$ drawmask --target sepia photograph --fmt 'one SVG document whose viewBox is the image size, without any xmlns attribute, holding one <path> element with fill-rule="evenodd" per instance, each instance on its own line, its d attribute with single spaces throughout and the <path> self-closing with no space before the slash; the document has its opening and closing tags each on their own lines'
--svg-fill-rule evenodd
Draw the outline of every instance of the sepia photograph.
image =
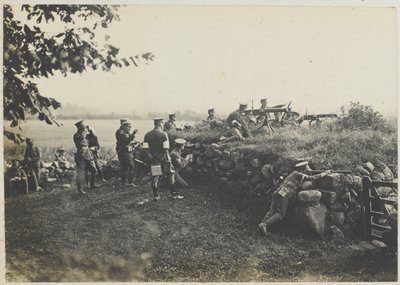
<svg viewBox="0 0 400 285">
<path fill-rule="evenodd" d="M 2 260 L 3 282 L 364 282 L 398 282 L 397 240 L 398 166 L 398 86 L 399 80 L 398 3 L 383 1 L 307 1 L 251 1 L 247 3 L 222 1 L 158 2 L 125 2 L 34 4 L 10 3 L 2 5 L 3 41 L 3 131 Z"/>
</svg>

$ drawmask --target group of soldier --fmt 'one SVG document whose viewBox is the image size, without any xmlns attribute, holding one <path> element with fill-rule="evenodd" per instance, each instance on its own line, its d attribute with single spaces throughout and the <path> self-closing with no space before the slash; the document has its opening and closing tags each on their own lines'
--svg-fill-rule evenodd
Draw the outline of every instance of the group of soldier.
<svg viewBox="0 0 400 285">
<path fill-rule="evenodd" d="M 120 126 L 115 133 L 116 141 L 116 150 L 118 159 L 120 163 L 121 182 L 123 186 L 130 187 L 136 187 L 134 179 L 138 162 L 145 166 L 147 170 L 151 175 L 153 197 L 155 201 L 160 200 L 159 189 L 159 181 L 161 177 L 164 177 L 170 190 L 170 198 L 175 199 L 181 199 L 184 197 L 179 195 L 175 183 L 175 177 L 179 174 L 179 170 L 184 168 L 191 160 L 190 156 L 182 158 L 182 152 L 187 140 L 177 138 L 174 142 L 174 147 L 170 152 L 170 144 L 168 135 L 166 131 L 176 130 L 175 120 L 177 115 L 170 113 L 169 121 L 165 122 L 163 118 L 154 118 L 154 128 L 145 134 L 142 145 L 134 139 L 139 130 L 132 130 L 132 124 L 126 119 L 120 119 Z M 75 155 L 76 169 L 77 174 L 76 178 L 77 190 L 81 195 L 86 193 L 83 189 L 86 184 L 84 180 L 89 181 L 89 188 L 96 188 L 95 181 L 96 174 L 101 172 L 98 162 L 98 157 L 97 153 L 99 149 L 98 138 L 94 139 L 84 121 L 80 121 L 76 123 L 77 131 L 74 136 L 74 140 L 77 151 Z M 135 157 L 134 152 L 140 145 L 143 155 L 143 161 Z"/>
</svg>

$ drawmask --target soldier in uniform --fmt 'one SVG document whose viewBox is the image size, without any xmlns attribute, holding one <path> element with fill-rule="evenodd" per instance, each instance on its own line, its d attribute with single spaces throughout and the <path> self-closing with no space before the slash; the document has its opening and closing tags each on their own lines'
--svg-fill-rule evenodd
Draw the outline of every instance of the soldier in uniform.
<svg viewBox="0 0 400 285">
<path fill-rule="evenodd" d="M 171 153 L 170 154 L 172 163 L 174 167 L 175 171 L 175 180 L 180 184 L 185 187 L 188 187 L 188 183 L 181 177 L 180 172 L 192 161 L 193 155 L 189 154 L 184 157 L 182 157 L 182 152 L 184 149 L 186 144 L 186 140 L 184 139 L 178 138 L 176 139 L 175 140 L 175 146 Z"/>
<path fill-rule="evenodd" d="M 24 157 L 24 164 L 26 165 L 27 169 L 27 173 L 30 178 L 29 184 L 30 183 L 32 182 L 34 187 L 34 191 L 38 191 L 42 188 L 40 188 L 38 178 L 39 180 L 39 174 L 41 158 L 41 154 L 39 149 L 38 147 L 33 145 L 33 143 L 32 139 L 27 138 L 26 141 L 27 146 L 26 147 Z"/>
<path fill-rule="evenodd" d="M 151 165 L 159 165 L 161 168 L 161 174 L 166 176 L 172 199 L 182 199 L 183 196 L 178 195 L 175 185 L 174 173 L 175 171 L 168 151 L 170 147 L 167 133 L 163 131 L 164 123 L 164 118 L 154 118 L 154 129 L 146 133 L 142 147 L 145 151 L 147 163 Z M 160 197 L 159 194 L 158 183 L 160 176 L 152 173 L 153 178 L 152 183 L 153 193 L 155 201 L 159 201 Z"/>
<path fill-rule="evenodd" d="M 61 147 L 57 149 L 57 154 L 55 154 L 56 158 L 52 164 L 53 167 L 55 172 L 58 177 L 63 177 L 65 173 L 66 170 L 71 168 L 70 162 L 67 159 L 64 154 L 65 152 L 65 148 L 63 147 Z"/>
<path fill-rule="evenodd" d="M 215 109 L 213 108 L 209 109 L 208 110 L 208 114 L 207 121 L 213 121 L 217 120 L 217 119 L 215 115 Z"/>
<path fill-rule="evenodd" d="M 168 132 L 171 131 L 176 131 L 177 129 L 175 124 L 176 118 L 176 114 L 174 113 L 170 113 L 169 115 L 169 119 L 164 125 L 164 131 Z"/>
<path fill-rule="evenodd" d="M 222 119 L 217 118 L 215 114 L 215 109 L 213 108 L 209 109 L 208 110 L 208 116 L 206 120 L 207 123 L 209 123 L 211 128 L 213 129 L 218 128 L 222 128 L 223 124 L 224 123 L 220 120 Z"/>
<path fill-rule="evenodd" d="M 74 134 L 73 138 L 77 151 L 75 155 L 76 169 L 76 177 L 77 191 L 81 194 L 87 193 L 82 190 L 85 184 L 85 175 L 86 169 L 90 174 L 90 188 L 93 189 L 96 187 L 95 182 L 96 171 L 97 172 L 94 162 L 93 156 L 89 148 L 87 139 L 86 138 L 87 134 L 87 130 L 84 121 L 80 121 L 75 124 L 77 128 L 77 132 Z"/>
<path fill-rule="evenodd" d="M 304 162 L 301 162 L 295 165 L 295 170 L 289 175 L 285 178 L 283 182 L 275 191 L 272 196 L 272 201 L 268 212 L 259 225 L 259 227 L 265 235 L 268 235 L 268 231 L 269 227 L 285 218 L 288 206 L 292 206 L 297 196 L 297 193 L 302 190 L 303 182 L 308 181 L 314 181 L 319 179 L 331 173 L 331 171 L 329 170 L 320 174 L 315 175 L 311 175 L 311 170 L 308 165 L 307 161 Z"/>
<path fill-rule="evenodd" d="M 4 179 L 8 182 L 9 188 L 8 187 L 10 196 L 14 196 L 14 195 L 22 193 L 23 194 L 28 194 L 28 178 L 25 172 L 21 167 L 20 165 L 20 161 L 17 159 L 13 159 L 11 169 L 10 167 L 6 173 L 6 179 Z"/>
<path fill-rule="evenodd" d="M 99 141 L 97 136 L 95 133 L 94 129 L 88 126 L 87 127 L 88 133 L 87 137 L 88 143 L 89 148 L 92 153 L 94 161 L 98 176 L 101 182 L 105 182 L 104 178 L 103 177 L 101 168 L 99 164 L 99 154 L 98 154 L 100 147 Z M 88 172 L 86 172 L 86 175 L 88 175 Z"/>
<path fill-rule="evenodd" d="M 131 135 L 130 131 L 132 127 L 131 123 L 127 121 L 123 121 L 121 128 L 121 131 L 117 132 L 117 136 L 118 156 L 120 162 L 121 168 L 121 175 L 122 183 L 125 184 L 127 180 L 127 186 L 132 186 L 137 187 L 132 181 L 134 176 L 134 164 L 133 147 L 133 143 L 138 130 L 135 129 Z"/>
<path fill-rule="evenodd" d="M 228 118 L 226 120 L 230 127 L 229 133 L 226 135 L 227 137 L 223 142 L 225 143 L 240 140 L 244 140 L 244 137 L 252 138 L 252 135 L 248 128 L 246 121 L 244 119 L 244 112 L 247 108 L 247 103 L 240 103 L 239 109 L 234 111 L 233 112 L 229 114 Z"/>
<path fill-rule="evenodd" d="M 251 130 L 253 126 L 254 127 L 256 123 L 256 119 L 254 115 L 253 114 L 253 110 L 249 109 L 244 111 L 244 121 L 247 125 L 248 129 Z"/>
<path fill-rule="evenodd" d="M 116 140 L 117 140 L 116 145 L 116 150 L 118 158 L 119 162 L 120 160 L 119 152 L 120 146 L 118 144 L 118 139 L 119 133 L 123 131 L 122 126 L 123 123 L 128 121 L 129 120 L 125 118 L 121 118 L 120 121 L 120 126 L 117 130 L 115 134 Z"/>
</svg>

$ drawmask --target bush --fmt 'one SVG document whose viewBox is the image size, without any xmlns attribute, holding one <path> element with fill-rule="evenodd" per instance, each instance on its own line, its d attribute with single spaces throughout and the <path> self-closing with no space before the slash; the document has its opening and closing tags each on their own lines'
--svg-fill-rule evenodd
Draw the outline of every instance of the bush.
<svg viewBox="0 0 400 285">
<path fill-rule="evenodd" d="M 396 128 L 397 127 L 385 120 L 381 114 L 373 109 L 372 106 L 365 106 L 358 102 L 351 102 L 349 107 L 343 106 L 341 108 L 341 115 L 338 120 L 333 123 L 333 127 L 337 130 L 378 130 L 391 133 L 396 132 Z"/>
</svg>

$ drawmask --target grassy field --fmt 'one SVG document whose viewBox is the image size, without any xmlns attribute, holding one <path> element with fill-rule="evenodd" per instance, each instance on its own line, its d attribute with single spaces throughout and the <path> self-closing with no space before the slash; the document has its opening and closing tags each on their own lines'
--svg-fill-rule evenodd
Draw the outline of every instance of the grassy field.
<svg viewBox="0 0 400 285">
<path fill-rule="evenodd" d="M 78 196 L 73 189 L 62 190 L 53 185 L 50 190 L 23 197 L 8 199 L 5 204 L 6 238 L 6 274 L 8 281 L 191 281 L 195 282 L 214 281 L 395 281 L 397 277 L 397 259 L 389 256 L 379 249 L 364 248 L 353 241 L 337 244 L 331 241 L 318 239 L 303 232 L 299 239 L 299 232 L 292 224 L 284 224 L 274 229 L 272 236 L 268 239 L 260 233 L 257 225 L 267 209 L 264 199 L 250 200 L 243 195 L 230 193 L 212 183 L 205 184 L 198 181 L 193 189 L 181 190 L 186 199 L 179 201 L 170 200 L 167 196 L 167 191 L 162 191 L 161 201 L 157 203 L 145 201 L 151 198 L 151 189 L 147 186 L 135 189 L 114 187 L 114 180 L 99 189 L 91 191 L 84 197 Z"/>
<path fill-rule="evenodd" d="M 274 229 L 269 240 L 260 233 L 257 225 L 267 210 L 266 198 L 256 198 L 245 193 L 232 193 L 207 178 L 192 182 L 193 188 L 181 191 L 185 198 L 182 202 L 169 200 L 165 191 L 159 203 L 151 202 L 151 190 L 149 186 L 132 189 L 118 187 L 118 182 L 111 180 L 99 189 L 91 191 L 84 197 L 79 196 L 74 188 L 62 190 L 59 183 L 44 186 L 44 191 L 27 196 L 7 199 L 5 203 L 6 255 L 7 281 L 191 281 L 195 282 L 212 281 L 397 281 L 397 259 L 389 256 L 380 250 L 362 246 L 356 241 L 347 240 L 339 244 L 302 233 L 293 224 L 285 223 Z M 319 129 L 301 128 L 297 129 L 283 128 L 271 136 L 259 135 L 242 143 L 223 145 L 223 149 L 236 150 L 283 165 L 289 160 L 311 157 L 314 168 L 350 169 L 360 163 L 381 160 L 387 164 L 397 165 L 397 133 L 377 130 L 352 130 L 332 131 L 328 125 Z M 45 162 L 52 161 L 56 147 L 71 139 L 71 133 L 62 131 L 56 139 L 44 139 L 39 143 Z M 221 133 L 213 131 L 194 130 L 177 134 L 193 141 L 201 141 L 208 144 L 217 141 Z M 4 151 L 6 161 L 23 153 L 24 146 L 17 146 L 6 143 Z M 111 159 L 115 154 L 111 137 L 101 150 L 101 157 Z M 67 155 L 71 159 L 75 149 L 70 144 Z"/>
</svg>

